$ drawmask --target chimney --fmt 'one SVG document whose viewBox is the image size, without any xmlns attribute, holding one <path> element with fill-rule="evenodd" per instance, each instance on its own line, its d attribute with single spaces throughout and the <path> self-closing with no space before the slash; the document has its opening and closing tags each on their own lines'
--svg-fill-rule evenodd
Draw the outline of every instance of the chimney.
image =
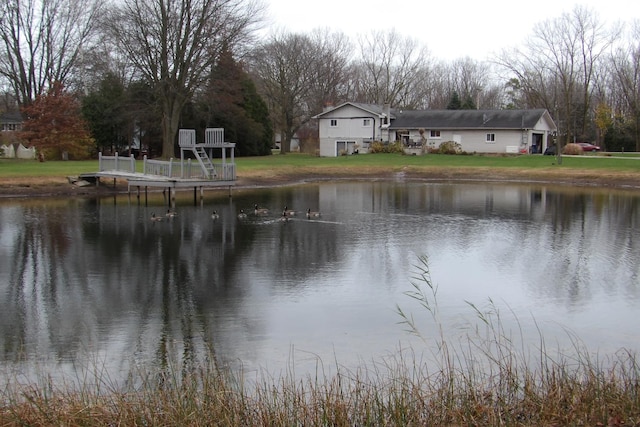
<svg viewBox="0 0 640 427">
<path fill-rule="evenodd" d="M 390 122 L 390 115 L 391 117 L 390 111 L 390 107 L 391 109 L 390 103 L 385 103 L 383 106 L 383 112 L 384 118 L 382 119 L 382 123 L 385 124 L 389 124 Z"/>
</svg>

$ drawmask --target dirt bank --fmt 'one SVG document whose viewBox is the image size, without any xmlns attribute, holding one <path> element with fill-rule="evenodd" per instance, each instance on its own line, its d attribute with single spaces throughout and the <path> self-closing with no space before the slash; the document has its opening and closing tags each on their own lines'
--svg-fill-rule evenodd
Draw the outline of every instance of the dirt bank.
<svg viewBox="0 0 640 427">
<path fill-rule="evenodd" d="M 500 169 L 489 168 L 455 169 L 448 168 L 418 169 L 408 167 L 401 170 L 317 170 L 313 169 L 293 172 L 266 170 L 244 173 L 238 179 L 234 188 L 269 187 L 327 180 L 361 179 L 392 180 L 415 180 L 439 182 L 461 182 L 466 181 L 479 182 L 523 182 L 583 186 L 605 187 L 636 190 L 640 190 L 640 174 L 636 173 L 609 172 L 605 174 L 600 171 Z M 114 186 L 112 181 L 104 182 L 98 187 L 93 185 L 82 187 L 70 183 L 67 177 L 53 178 L 33 177 L 31 178 L 7 179 L 0 183 L 0 198 L 57 197 L 106 195 L 127 192 L 127 182 L 119 179 Z"/>
</svg>

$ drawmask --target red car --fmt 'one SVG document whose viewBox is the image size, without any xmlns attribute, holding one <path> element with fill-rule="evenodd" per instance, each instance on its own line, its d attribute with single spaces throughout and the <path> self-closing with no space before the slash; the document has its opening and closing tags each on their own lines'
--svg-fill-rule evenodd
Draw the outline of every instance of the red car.
<svg viewBox="0 0 640 427">
<path fill-rule="evenodd" d="M 600 147 L 586 142 L 578 142 L 577 144 L 581 146 L 582 150 L 585 152 L 589 152 L 600 151 L 601 149 Z"/>
</svg>

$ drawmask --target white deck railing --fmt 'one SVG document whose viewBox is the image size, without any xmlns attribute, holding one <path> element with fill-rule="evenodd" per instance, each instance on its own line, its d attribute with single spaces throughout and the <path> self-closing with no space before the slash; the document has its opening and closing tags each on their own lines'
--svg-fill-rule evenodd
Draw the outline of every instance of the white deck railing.
<svg viewBox="0 0 640 427">
<path fill-rule="evenodd" d="M 128 157 L 122 156 L 118 156 L 117 152 L 114 156 L 103 156 L 101 152 L 99 154 L 99 172 L 108 171 L 113 171 L 135 173 L 136 171 L 135 158 L 132 156 Z"/>
<path fill-rule="evenodd" d="M 144 174 L 144 175 L 169 178 L 194 179 L 217 181 L 230 181 L 236 179 L 236 168 L 234 163 L 213 163 L 216 169 L 217 173 L 216 177 L 207 178 L 204 172 L 198 163 L 187 158 L 182 165 L 180 160 L 172 159 L 167 161 L 147 159 L 145 155 L 142 162 L 142 170 L 138 172 L 135 158 L 133 156 L 127 157 L 115 155 L 113 156 L 105 156 L 99 153 L 99 172 L 120 172 Z"/>
<path fill-rule="evenodd" d="M 179 129 L 179 136 L 178 141 L 179 147 L 184 148 L 188 148 L 195 147 L 197 142 L 196 139 L 196 131 L 193 129 Z"/>
<path fill-rule="evenodd" d="M 205 131 L 205 147 L 211 147 L 222 146 L 225 144 L 224 137 L 224 128 L 207 128 Z"/>
<path fill-rule="evenodd" d="M 205 143 L 197 143 L 196 132 L 194 129 L 179 129 L 178 144 L 180 148 L 186 148 L 205 147 L 205 148 L 212 147 L 222 147 L 229 143 L 225 142 L 224 137 L 224 128 L 207 128 L 205 131 Z"/>
</svg>

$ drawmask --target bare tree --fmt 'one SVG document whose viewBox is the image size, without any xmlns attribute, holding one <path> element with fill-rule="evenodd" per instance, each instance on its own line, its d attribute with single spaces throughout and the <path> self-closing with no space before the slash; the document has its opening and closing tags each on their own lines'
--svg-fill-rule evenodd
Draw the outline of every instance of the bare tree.
<svg viewBox="0 0 640 427">
<path fill-rule="evenodd" d="M 574 136 L 585 134 L 591 106 L 591 98 L 595 73 L 605 53 L 612 43 L 616 33 L 608 30 L 598 21 L 595 13 L 581 6 L 576 6 L 571 13 L 566 13 L 556 19 L 545 21 L 534 28 L 533 36 L 528 39 L 523 49 L 504 53 L 498 62 L 504 66 L 515 76 L 526 96 L 529 106 L 546 108 L 555 114 L 566 142 L 570 142 Z"/>
<path fill-rule="evenodd" d="M 633 25 L 630 40 L 625 40 L 624 47 L 620 47 L 614 54 L 611 62 L 613 71 L 612 76 L 612 88 L 618 96 L 619 100 L 618 105 L 618 113 L 630 117 L 634 124 L 634 135 L 636 146 L 636 151 L 640 151 L 640 41 L 640 20 Z"/>
<path fill-rule="evenodd" d="M 260 22 L 264 6 L 253 0 L 123 0 L 122 5 L 113 9 L 109 17 L 110 30 L 118 45 L 135 68 L 156 90 L 162 114 L 162 156 L 166 158 L 174 155 L 176 137 L 183 108 L 197 88 L 203 87 L 223 47 L 232 48 L 248 40 L 254 25 Z"/>
<path fill-rule="evenodd" d="M 352 44 L 346 36 L 342 33 L 331 32 L 326 29 L 317 29 L 309 33 L 314 52 L 313 59 L 312 77 L 310 83 L 310 91 L 308 101 L 310 113 L 315 114 L 321 112 L 323 107 L 328 103 L 335 104 L 348 100 L 350 71 L 349 66 L 353 50 Z"/>
<path fill-rule="evenodd" d="M 418 109 L 444 109 L 448 103 L 451 95 L 448 76 L 449 71 L 448 66 L 445 62 L 438 62 L 426 68 L 422 71 L 422 78 L 421 83 L 423 86 L 419 91 L 421 94 L 421 101 L 414 107 Z"/>
<path fill-rule="evenodd" d="M 468 57 L 453 60 L 446 68 L 445 74 L 447 83 L 447 88 L 449 95 L 457 91 L 463 104 L 472 105 L 480 109 L 482 99 L 487 99 L 483 106 L 487 106 L 494 90 L 493 85 L 487 65 L 481 62 Z"/>
<path fill-rule="evenodd" d="M 281 133 L 281 154 L 289 152 L 291 139 L 300 128 L 310 120 L 313 115 L 320 112 L 325 102 L 337 102 L 344 98 L 347 87 L 348 60 L 350 49 L 347 38 L 340 34 L 332 34 L 326 31 L 318 30 L 309 35 L 281 32 L 273 34 L 268 41 L 260 46 L 252 53 L 251 69 L 258 83 L 259 88 L 268 103 L 274 119 L 275 127 Z"/>
<path fill-rule="evenodd" d="M 363 102 L 392 105 L 405 108 L 415 108 L 424 96 L 423 90 L 427 87 L 425 80 L 429 74 L 428 67 L 430 56 L 427 49 L 419 46 L 416 40 L 402 37 L 394 30 L 386 32 L 373 31 L 370 35 L 360 38 L 359 43 L 361 57 L 357 64 L 359 71 L 360 84 L 358 98 Z"/>
<path fill-rule="evenodd" d="M 27 106 L 39 95 L 46 93 L 57 82 L 65 85 L 74 68 L 82 49 L 86 48 L 94 34 L 95 24 L 102 9 L 103 2 L 99 0 L 5 0 L 0 3 L 0 39 L 6 53 L 0 57 L 0 73 L 10 84 L 20 106 Z"/>
</svg>

